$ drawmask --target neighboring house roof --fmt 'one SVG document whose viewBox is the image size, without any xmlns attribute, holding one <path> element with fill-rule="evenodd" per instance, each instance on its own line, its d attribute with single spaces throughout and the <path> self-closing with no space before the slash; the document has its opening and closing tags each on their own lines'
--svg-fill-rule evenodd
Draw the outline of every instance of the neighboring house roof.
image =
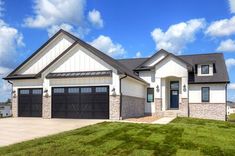
<svg viewBox="0 0 235 156">
<path fill-rule="evenodd" d="M 116 60 L 105 54 L 87 43 L 81 40 L 75 36 L 61 29 L 41 47 L 31 56 L 19 66 L 5 78 L 3 79 L 8 80 L 15 79 L 19 79 L 25 77 L 22 75 L 14 75 L 17 70 L 19 69 L 38 53 L 39 53 L 41 49 L 42 49 L 47 45 L 48 45 L 50 41 L 51 41 L 57 36 L 61 33 L 63 33 L 72 38 L 72 39 L 76 41 L 60 55 L 48 65 L 41 71 L 35 75 L 29 75 L 32 77 L 26 77 L 29 78 L 37 78 L 42 75 L 40 74 L 43 72 L 48 68 L 51 66 L 61 58 L 73 47 L 77 44 L 78 44 L 86 49 L 113 67 L 117 70 L 119 74 L 125 74 L 143 83 L 148 84 L 148 83 L 136 75 L 135 75 L 133 71 L 130 70 Z"/>
<path fill-rule="evenodd" d="M 231 108 L 235 108 L 235 102 L 229 101 L 227 101 L 227 105 L 231 107 Z"/>
<path fill-rule="evenodd" d="M 224 57 L 222 53 L 210 53 L 208 54 L 202 54 L 186 55 L 182 55 L 176 56 L 179 58 L 188 64 L 189 64 L 193 67 L 198 64 L 209 63 L 215 63 L 216 72 L 212 74 L 214 75 L 212 76 L 197 76 L 193 71 L 189 73 L 189 83 L 229 83 L 229 77 L 227 71 L 226 65 L 225 64 Z M 123 59 L 119 60 L 120 63 L 127 66 L 130 70 L 134 70 L 139 69 L 142 67 L 140 66 L 144 64 L 154 56 L 156 56 L 156 54 L 155 53 L 152 57 L 148 58 L 125 59 Z M 164 51 L 159 51 L 162 52 Z M 139 62 L 139 66 L 138 64 Z"/>
</svg>

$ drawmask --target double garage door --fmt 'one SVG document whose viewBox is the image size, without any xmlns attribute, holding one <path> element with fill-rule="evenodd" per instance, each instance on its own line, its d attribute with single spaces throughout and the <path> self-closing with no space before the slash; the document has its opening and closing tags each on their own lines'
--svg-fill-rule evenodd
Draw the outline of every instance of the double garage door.
<svg viewBox="0 0 235 156">
<path fill-rule="evenodd" d="M 52 88 L 52 118 L 70 118 L 91 119 L 109 119 L 109 87 L 105 86 L 98 86 L 92 87 L 58 87 Z M 19 116 L 25 117 L 27 116 L 38 117 L 42 117 L 42 89 L 19 89 Z"/>
<path fill-rule="evenodd" d="M 91 119 L 108 119 L 109 117 L 109 88 L 105 86 L 101 86 L 97 87 L 98 86 L 94 87 L 66 87 L 61 88 L 61 87 L 52 89 L 52 117 L 57 118 L 72 118 Z"/>
</svg>

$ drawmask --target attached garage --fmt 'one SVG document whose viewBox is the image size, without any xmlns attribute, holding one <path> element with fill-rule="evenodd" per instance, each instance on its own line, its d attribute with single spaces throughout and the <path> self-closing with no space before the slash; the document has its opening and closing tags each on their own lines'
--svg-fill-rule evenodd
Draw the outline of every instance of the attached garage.
<svg viewBox="0 0 235 156">
<path fill-rule="evenodd" d="M 109 117 L 109 87 L 107 86 L 89 86 L 87 87 L 56 87 L 52 88 L 52 117 L 55 118 L 69 118 L 90 119 L 108 119 Z"/>
<path fill-rule="evenodd" d="M 18 103 L 18 116 L 21 117 L 42 117 L 42 89 L 40 88 L 37 88 L 33 89 L 19 89 L 18 94 L 19 94 Z"/>
</svg>

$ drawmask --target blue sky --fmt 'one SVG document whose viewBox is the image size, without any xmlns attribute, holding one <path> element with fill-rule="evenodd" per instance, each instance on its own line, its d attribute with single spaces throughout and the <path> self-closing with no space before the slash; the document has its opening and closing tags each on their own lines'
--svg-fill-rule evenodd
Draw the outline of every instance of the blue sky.
<svg viewBox="0 0 235 156">
<path fill-rule="evenodd" d="M 66 1 L 60 0 L 26 0 L 22 1 L 16 0 L 0 0 L 0 77 L 3 77 L 28 57 L 54 34 L 58 29 L 63 28 L 72 33 L 113 57 L 118 58 L 146 57 L 150 56 L 158 49 L 163 48 L 175 54 L 190 54 L 214 52 L 223 52 L 227 63 L 231 83 L 229 86 L 229 99 L 235 100 L 235 1 L 233 0 L 170 0 L 147 0 L 108 0 L 91 0 L 87 1 L 83 0 L 70 0 Z M 10 85 L 1 80 L 0 83 L 0 101 L 6 100 L 10 94 Z"/>
</svg>

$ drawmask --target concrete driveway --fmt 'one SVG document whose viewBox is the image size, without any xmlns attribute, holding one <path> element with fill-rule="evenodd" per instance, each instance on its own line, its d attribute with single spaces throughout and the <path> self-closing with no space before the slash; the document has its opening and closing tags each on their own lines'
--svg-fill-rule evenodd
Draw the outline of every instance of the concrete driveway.
<svg viewBox="0 0 235 156">
<path fill-rule="evenodd" d="M 52 119 L 32 118 L 2 118 L 4 119 L 0 119 L 0 146 L 4 146 L 32 139 L 49 135 L 59 133 L 61 132 L 75 129 L 94 124 L 99 123 L 104 121 L 106 120 L 80 119 Z"/>
</svg>

